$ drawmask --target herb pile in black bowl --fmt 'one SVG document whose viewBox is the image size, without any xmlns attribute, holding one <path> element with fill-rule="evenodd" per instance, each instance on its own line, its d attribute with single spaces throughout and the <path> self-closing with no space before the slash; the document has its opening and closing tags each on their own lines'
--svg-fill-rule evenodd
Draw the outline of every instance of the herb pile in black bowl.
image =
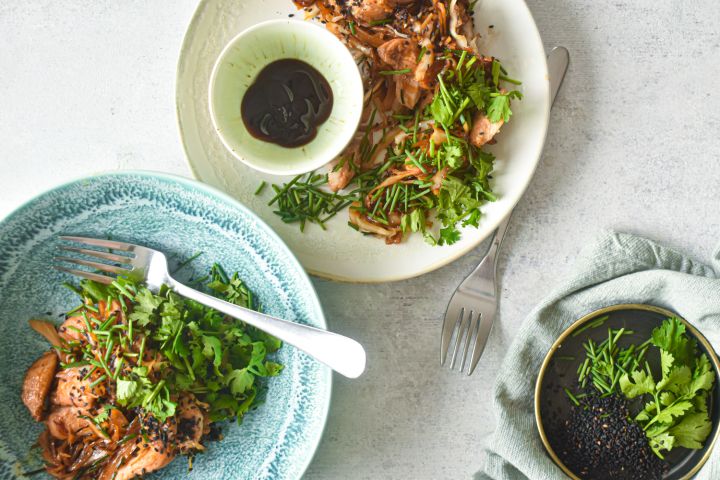
<svg viewBox="0 0 720 480">
<path fill-rule="evenodd" d="M 683 321 L 675 317 L 667 318 L 649 333 L 645 323 L 644 333 L 636 331 L 625 321 L 608 322 L 609 315 L 588 322 L 573 332 L 556 351 L 545 372 L 545 377 L 558 379 L 543 382 L 543 395 L 554 400 L 541 402 L 542 421 L 549 445 L 561 463 L 581 479 L 648 479 L 681 478 L 678 470 L 687 470 L 690 465 L 688 452 L 703 449 L 713 429 L 709 408 L 716 377 L 707 353 L 699 350 L 696 340 L 687 332 Z"/>
</svg>

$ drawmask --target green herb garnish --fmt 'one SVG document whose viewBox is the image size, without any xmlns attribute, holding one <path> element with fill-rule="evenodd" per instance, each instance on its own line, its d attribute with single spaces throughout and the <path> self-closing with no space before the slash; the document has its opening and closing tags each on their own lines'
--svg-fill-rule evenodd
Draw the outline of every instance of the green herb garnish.
<svg viewBox="0 0 720 480">
<path fill-rule="evenodd" d="M 286 223 L 299 223 L 301 232 L 309 221 L 325 228 L 325 222 L 350 205 L 360 216 L 380 226 L 394 229 L 397 236 L 416 231 L 431 245 L 451 245 L 460 240 L 462 227 L 478 226 L 482 215 L 481 208 L 486 202 L 497 200 L 489 184 L 496 157 L 471 143 L 469 136 L 475 117 L 484 115 L 493 122 L 508 121 L 512 115 L 511 100 L 521 98 L 521 94 L 514 90 L 508 92 L 500 86 L 506 73 L 498 60 L 479 57 L 464 50 L 446 50 L 435 57 L 447 60 L 449 67 L 437 75 L 437 92 L 427 107 L 399 112 L 384 118 L 383 131 L 379 132 L 373 111 L 356 151 L 340 159 L 335 168 L 349 170 L 353 178 L 345 190 L 337 193 L 328 191 L 327 176 L 314 173 L 298 176 L 283 185 L 272 185 L 275 194 L 268 204 L 277 207 L 274 212 Z M 408 68 L 399 70 L 385 70 L 378 73 L 386 76 L 410 74 L 412 70 Z M 428 53 L 429 45 L 419 51 L 418 62 Z M 380 143 L 389 145 L 384 152 L 377 150 Z M 355 230 L 363 231 L 362 227 L 354 225 Z"/>
<path fill-rule="evenodd" d="M 700 449 L 711 430 L 711 424 L 707 410 L 707 399 L 716 378 L 707 355 L 703 353 L 698 356 L 696 342 L 685 334 L 686 328 L 679 318 L 669 318 L 659 327 L 653 330 L 651 343 L 660 349 L 661 367 L 661 379 L 656 381 L 648 365 L 625 374 L 620 379 L 620 387 L 624 395 L 630 399 L 638 397 L 648 400 L 644 408 L 635 418 L 643 428 L 650 442 L 650 446 L 660 458 L 664 458 L 661 452 L 679 446 L 691 449 Z"/>
<path fill-rule="evenodd" d="M 282 344 L 277 339 L 194 301 L 179 296 L 164 286 L 157 294 L 141 285 L 121 277 L 109 286 L 82 280 L 79 290 L 84 304 L 80 309 L 86 328 L 83 332 L 90 332 L 93 345 L 78 349 L 82 359 L 63 366 L 69 368 L 82 364 L 93 365 L 84 377 L 89 379 L 98 368 L 103 373 L 93 380 L 90 387 L 112 381 L 118 405 L 128 408 L 139 408 L 151 413 L 161 421 L 175 414 L 177 405 L 175 399 L 181 392 L 189 392 L 209 405 L 209 417 L 213 422 L 235 417 L 239 420 L 256 403 L 261 387 L 257 378 L 279 375 L 282 365 L 267 359 L 267 354 L 278 350 Z M 252 293 L 236 273 L 229 277 L 217 263 L 211 269 L 205 284 L 205 289 L 226 301 L 256 310 L 260 307 Z M 101 300 L 107 304 L 118 301 L 126 313 L 126 323 L 117 323 L 113 317 L 101 323 L 84 313 L 89 302 L 96 303 Z M 109 413 L 106 409 L 92 421 L 100 421 Z M 163 374 L 158 376 L 158 361 Z"/>
<path fill-rule="evenodd" d="M 391 75 L 401 75 L 406 74 L 411 72 L 412 70 L 408 68 L 404 69 L 396 70 L 384 70 L 377 72 L 381 75 L 386 75 L 384 76 Z"/>
</svg>

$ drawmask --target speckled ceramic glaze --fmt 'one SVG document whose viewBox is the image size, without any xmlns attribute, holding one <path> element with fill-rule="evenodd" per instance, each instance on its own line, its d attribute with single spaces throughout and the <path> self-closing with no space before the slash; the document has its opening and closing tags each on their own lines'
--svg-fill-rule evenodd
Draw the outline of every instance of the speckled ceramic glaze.
<svg viewBox="0 0 720 480">
<path fill-rule="evenodd" d="M 245 208 L 225 195 L 198 183 L 181 178 L 148 173 L 133 172 L 97 176 L 67 184 L 38 197 L 16 211 L 0 224 L 0 353 L 0 479 L 27 478 L 23 473 L 42 467 L 37 451 L 30 448 L 44 427 L 33 421 L 20 400 L 20 390 L 25 370 L 49 345 L 28 327 L 29 318 L 51 318 L 56 320 L 78 300 L 60 284 L 73 278 L 49 268 L 60 234 L 106 237 L 141 244 L 164 251 L 177 260 L 189 257 L 200 250 L 203 254 L 183 271 L 185 277 L 203 272 L 214 262 L 220 263 L 229 271 L 237 271 L 259 297 L 265 311 L 283 318 L 324 328 L 325 321 L 312 285 L 292 254 L 272 231 Z M 241 426 L 229 422 L 223 426 L 224 441 L 210 443 L 206 453 L 196 457 L 193 471 L 187 478 L 206 479 L 293 479 L 300 477 L 309 463 L 320 439 L 328 411 L 331 386 L 331 373 L 328 369 L 290 346 L 285 346 L 275 356 L 286 368 L 280 376 L 269 380 L 266 402 L 246 416 Z M 187 462 L 181 457 L 150 478 L 179 479 L 186 476 Z M 45 473 L 31 478 L 45 478 Z"/>
</svg>

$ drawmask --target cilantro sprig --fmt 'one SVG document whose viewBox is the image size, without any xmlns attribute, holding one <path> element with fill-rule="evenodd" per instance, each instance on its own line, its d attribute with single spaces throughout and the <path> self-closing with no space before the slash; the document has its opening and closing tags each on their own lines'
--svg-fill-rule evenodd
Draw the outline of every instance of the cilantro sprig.
<svg viewBox="0 0 720 480">
<path fill-rule="evenodd" d="M 643 428 L 650 442 L 650 446 L 660 458 L 664 458 L 661 451 L 669 451 L 677 446 L 693 449 L 700 449 L 712 429 L 707 409 L 707 399 L 716 377 L 706 354 L 697 355 L 696 341 L 686 335 L 686 328 L 680 319 L 674 317 L 666 320 L 652 332 L 651 343 L 660 349 L 661 369 L 661 377 L 657 382 L 649 365 L 624 375 L 620 379 L 620 386 L 623 393 L 628 399 L 639 398 L 646 401 L 645 406 L 635 418 Z"/>
</svg>

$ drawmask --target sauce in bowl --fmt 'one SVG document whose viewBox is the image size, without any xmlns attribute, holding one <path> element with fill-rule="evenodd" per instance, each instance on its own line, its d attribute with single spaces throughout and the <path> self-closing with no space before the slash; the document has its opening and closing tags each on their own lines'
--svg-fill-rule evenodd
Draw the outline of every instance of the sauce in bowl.
<svg viewBox="0 0 720 480">
<path fill-rule="evenodd" d="M 242 99 L 241 106 L 241 115 L 246 128 L 254 138 L 289 148 L 299 147 L 309 143 L 316 137 L 319 126 L 329 118 L 333 104 L 333 92 L 327 80 L 313 67 L 307 63 L 296 59 L 282 59 L 273 62 L 262 69 L 253 83 L 248 89 Z"/>
</svg>

